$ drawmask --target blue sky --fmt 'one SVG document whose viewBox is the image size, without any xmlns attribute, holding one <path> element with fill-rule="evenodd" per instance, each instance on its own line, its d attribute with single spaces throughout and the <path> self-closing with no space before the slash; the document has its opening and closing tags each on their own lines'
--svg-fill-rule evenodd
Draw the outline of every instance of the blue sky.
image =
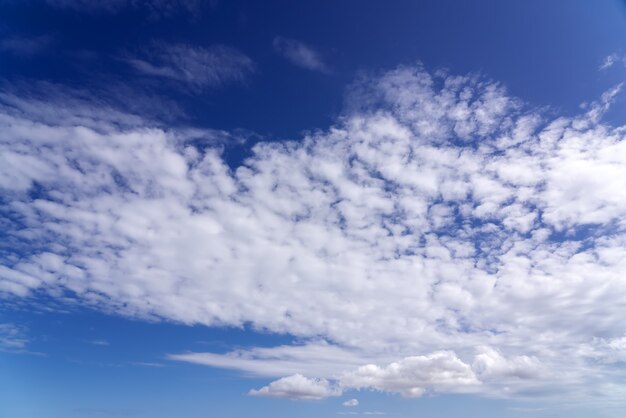
<svg viewBox="0 0 626 418">
<path fill-rule="evenodd" d="M 0 416 L 9 418 L 386 416 L 393 417 L 618 417 L 626 405 L 626 304 L 626 126 L 623 82 L 626 76 L 626 3 L 619 1 L 418 1 L 268 2 L 85 0 L 5 1 L 0 2 Z"/>
</svg>

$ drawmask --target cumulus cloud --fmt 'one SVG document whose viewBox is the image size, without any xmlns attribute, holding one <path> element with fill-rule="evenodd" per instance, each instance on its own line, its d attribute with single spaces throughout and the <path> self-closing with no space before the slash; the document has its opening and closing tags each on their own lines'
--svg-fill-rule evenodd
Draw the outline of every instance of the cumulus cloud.
<svg viewBox="0 0 626 418">
<path fill-rule="evenodd" d="M 293 64 L 306 69 L 326 73 L 330 71 L 330 69 L 323 59 L 319 52 L 307 45 L 299 41 L 280 37 L 274 37 L 273 46 L 276 52 L 281 55 Z"/>
<path fill-rule="evenodd" d="M 216 87 L 235 82 L 243 82 L 253 71 L 255 66 L 251 59 L 236 49 L 219 45 L 206 48 L 184 44 L 157 43 L 141 55 L 128 57 L 126 61 L 137 71 L 148 76 L 163 78 L 172 80 L 194 89 L 201 88 Z"/>
<path fill-rule="evenodd" d="M 434 392 L 452 392 L 461 391 L 480 384 L 470 366 L 461 361 L 453 352 L 437 352 L 426 356 L 417 356 L 409 357 L 383 367 L 372 364 L 363 366 L 352 372 L 343 375 L 340 380 L 342 387 L 355 389 L 370 388 L 382 391 L 399 393 L 407 397 L 419 397 L 429 391 Z"/>
<path fill-rule="evenodd" d="M 332 396 L 341 396 L 341 391 L 337 388 L 332 387 L 326 379 L 307 378 L 299 374 L 296 374 L 291 376 L 285 377 L 270 383 L 269 385 L 257 390 L 251 390 L 248 395 L 255 396 L 275 397 L 302 400 L 316 400 Z"/>
<path fill-rule="evenodd" d="M 539 378 L 543 369 L 537 358 L 523 355 L 506 359 L 496 350 L 486 346 L 475 358 L 472 367 L 482 379 L 504 378 L 507 379 L 512 377 L 522 379 L 528 379 Z"/>
<path fill-rule="evenodd" d="M 603 394 L 622 393 L 618 375 L 603 358 L 616 358 L 614 347 L 625 334 L 624 313 L 626 257 L 626 153 L 625 128 L 602 124 L 602 115 L 620 89 L 613 89 L 579 115 L 554 117 L 509 96 L 501 85 L 479 77 L 429 73 L 419 66 L 401 68 L 358 81 L 350 88 L 346 113 L 334 125 L 289 142 L 262 142 L 253 147 L 250 157 L 237 167 L 228 166 L 221 146 L 198 145 L 198 131 L 162 127 L 137 118 L 123 124 L 94 105 L 77 118 L 61 103 L 0 96 L 0 175 L 2 223 L 0 294 L 10 298 L 45 293 L 53 297 L 70 294 L 83 304 L 129 316 L 212 326 L 248 326 L 252 329 L 293 335 L 297 345 L 247 349 L 224 354 L 204 353 L 173 354 L 172 358 L 273 377 L 301 375 L 258 392 L 289 394 L 292 386 L 316 388 L 319 397 L 329 388 L 369 388 L 414 396 L 430 392 L 539 393 L 544 387 L 597 396 L 594 388 L 608 388 Z M 167 71 L 171 64 L 152 64 Z"/>
</svg>

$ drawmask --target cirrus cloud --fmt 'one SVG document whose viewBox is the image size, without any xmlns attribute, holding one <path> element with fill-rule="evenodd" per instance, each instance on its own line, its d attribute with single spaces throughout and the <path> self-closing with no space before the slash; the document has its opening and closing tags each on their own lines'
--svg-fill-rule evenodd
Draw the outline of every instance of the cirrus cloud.
<svg viewBox="0 0 626 418">
<path fill-rule="evenodd" d="M 130 56 L 125 60 L 137 71 L 148 76 L 169 79 L 191 88 L 201 88 L 216 87 L 235 82 L 243 82 L 253 72 L 255 67 L 254 63 L 250 58 L 234 48 L 218 45 L 207 47 L 194 46 L 185 44 L 155 43 L 152 48 L 145 51 L 140 56 Z"/>
</svg>

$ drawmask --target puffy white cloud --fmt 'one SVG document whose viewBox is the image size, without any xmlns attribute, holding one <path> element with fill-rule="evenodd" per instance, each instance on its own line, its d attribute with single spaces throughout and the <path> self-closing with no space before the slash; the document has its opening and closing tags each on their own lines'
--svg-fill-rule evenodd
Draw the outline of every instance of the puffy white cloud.
<svg viewBox="0 0 626 418">
<path fill-rule="evenodd" d="M 310 70 L 326 73 L 330 71 L 329 67 L 324 61 L 320 53 L 309 46 L 299 41 L 280 37 L 274 37 L 273 46 L 276 52 L 283 56 L 289 61 L 295 65 Z"/>
<path fill-rule="evenodd" d="M 342 406 L 353 407 L 357 406 L 359 405 L 359 401 L 357 399 L 353 398 L 352 399 L 342 402 Z"/>
<path fill-rule="evenodd" d="M 390 364 L 384 367 L 380 367 L 374 364 L 365 365 L 352 372 L 344 374 L 340 380 L 342 387 L 359 389 L 366 388 L 371 388 L 383 391 L 400 393 L 407 397 L 419 397 L 428 392 L 460 392 L 471 389 L 479 383 L 470 366 L 461 361 L 453 352 L 437 352 L 424 356 L 412 356 Z"/>
<path fill-rule="evenodd" d="M 536 358 L 523 355 L 506 359 L 496 350 L 492 348 L 486 347 L 481 350 L 482 352 L 475 357 L 472 367 L 481 379 L 505 378 L 531 379 L 540 377 L 542 372 L 542 367 L 540 363 Z"/>
<path fill-rule="evenodd" d="M 205 353 L 173 354 L 171 358 L 275 377 L 298 374 L 340 383 L 346 388 L 366 387 L 413 396 L 425 392 L 479 391 L 529 394 L 548 386 L 579 394 L 592 387 L 622 387 L 604 357 L 616 357 L 597 340 L 616 341 L 626 334 L 623 302 L 626 292 L 626 199 L 622 179 L 626 177 L 624 127 L 605 126 L 600 118 L 619 89 L 613 89 L 580 115 L 552 119 L 547 112 L 527 109 L 520 100 L 509 97 L 500 85 L 480 78 L 428 73 L 418 66 L 400 68 L 351 86 L 346 114 L 329 128 L 290 142 L 263 142 L 254 146 L 250 157 L 239 167 L 228 167 L 219 146 L 198 145 L 210 132 L 167 128 L 93 105 L 75 117 L 72 105 L 0 95 L 0 170 L 2 239 L 0 293 L 6 297 L 22 297 L 36 290 L 54 296 L 70 294 L 84 304 L 138 318 L 158 318 L 189 324 L 237 326 L 292 335 L 299 342 L 291 347 L 253 348 L 225 354 Z M 491 347 L 476 354 L 475 347 Z"/>
<path fill-rule="evenodd" d="M 341 392 L 338 388 L 332 387 L 329 382 L 325 379 L 308 378 L 296 373 L 295 375 L 285 377 L 270 383 L 269 385 L 256 390 L 252 390 L 248 393 L 252 396 L 259 396 L 274 397 L 303 400 L 316 400 L 332 396 L 340 396 Z"/>
</svg>

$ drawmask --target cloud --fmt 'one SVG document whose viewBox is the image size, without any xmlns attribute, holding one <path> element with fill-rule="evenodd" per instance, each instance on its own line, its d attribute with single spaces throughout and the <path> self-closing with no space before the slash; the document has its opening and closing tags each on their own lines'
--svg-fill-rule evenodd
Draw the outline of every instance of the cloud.
<svg viewBox="0 0 626 418">
<path fill-rule="evenodd" d="M 20 327 L 13 324 L 7 323 L 0 323 L 0 351 L 16 351 L 20 352 L 25 349 L 29 341 L 25 336 L 24 330 Z"/>
<path fill-rule="evenodd" d="M 161 126 L 174 120 L 185 120 L 185 114 L 176 104 L 161 96 L 145 91 L 140 85 L 129 85 L 106 79 L 105 83 L 95 83 L 87 89 L 76 88 L 54 83 L 29 80 L 25 79 L 0 84 L 0 101 L 4 111 L 14 114 L 27 113 L 32 119 L 44 124 L 53 124 L 60 120 L 69 125 L 82 126 L 102 132 L 112 129 L 143 128 L 147 123 L 154 126 Z M 52 101 L 55 106 L 49 106 Z"/>
<path fill-rule="evenodd" d="M 619 58 L 617 54 L 609 54 L 604 60 L 600 67 L 600 70 L 604 70 L 609 68 L 613 66 L 618 59 Z"/>
<path fill-rule="evenodd" d="M 299 345 L 285 345 L 273 347 L 256 347 L 249 349 L 241 349 L 223 354 L 204 352 L 173 354 L 168 355 L 168 359 L 193 363 L 207 366 L 237 370 L 257 376 L 278 377 L 294 374 L 303 374 L 310 377 L 331 377 L 336 376 L 343 371 L 348 371 L 370 360 L 361 352 L 339 347 L 323 341 L 313 341 Z"/>
<path fill-rule="evenodd" d="M 626 64 L 626 57 L 619 55 L 621 54 L 614 53 L 607 56 L 602 63 L 599 68 L 601 70 L 606 70 L 612 67 L 617 63 L 619 63 Z"/>
<path fill-rule="evenodd" d="M 280 37 L 274 37 L 273 46 L 276 52 L 281 55 L 293 64 L 300 67 L 310 70 L 324 73 L 328 73 L 330 70 L 328 66 L 323 60 L 319 52 L 299 41 Z"/>
<path fill-rule="evenodd" d="M 94 340 L 89 343 L 93 345 L 104 346 L 109 346 L 110 344 L 108 341 L 104 340 Z"/>
<path fill-rule="evenodd" d="M 79 12 L 93 14 L 115 14 L 127 9 L 136 10 L 140 10 L 146 12 L 150 18 L 157 19 L 170 17 L 182 14 L 189 14 L 194 15 L 201 12 L 202 0 L 104 0 L 100 1 L 86 0 L 46 0 L 49 5 L 56 8 L 73 10 Z"/>
<path fill-rule="evenodd" d="M 285 377 L 270 383 L 269 385 L 257 390 L 250 390 L 249 395 L 254 396 L 275 397 L 302 400 L 316 400 L 332 396 L 340 396 L 342 391 L 331 386 L 327 380 L 323 379 L 307 378 L 299 374 L 296 374 L 291 376 Z"/>
<path fill-rule="evenodd" d="M 259 347 L 222 354 L 210 353 L 189 353 L 169 355 L 168 359 L 214 367 L 238 370 L 256 376 L 275 376 L 296 375 L 316 379 L 329 379 L 333 387 L 340 388 L 344 391 L 355 389 L 368 389 L 400 394 L 407 397 L 419 397 L 427 393 L 489 392 L 504 381 L 509 385 L 525 386 L 522 381 L 534 381 L 543 379 L 543 366 L 537 359 L 526 356 L 505 357 L 492 347 L 481 347 L 473 357 L 471 364 L 466 363 L 453 352 L 435 352 L 425 355 L 408 357 L 380 366 L 369 362 L 362 352 L 348 351 L 324 342 L 305 345 L 295 346 Z M 343 406 L 356 406 L 352 399 Z M 376 360 L 383 361 L 384 356 L 378 355 Z"/>
<path fill-rule="evenodd" d="M 11 52 L 16 55 L 27 56 L 31 56 L 39 54 L 46 51 L 52 45 L 54 41 L 52 37 L 45 35 L 41 36 L 35 37 L 14 37 L 6 38 L 0 41 L 0 50 Z"/>
<path fill-rule="evenodd" d="M 156 368 L 160 368 L 165 367 L 165 365 L 161 363 L 151 362 L 131 362 L 130 365 L 141 367 Z"/>
<path fill-rule="evenodd" d="M 462 391 L 467 388 L 472 388 L 479 383 L 470 366 L 464 363 L 452 352 L 439 352 L 424 356 L 415 356 L 406 358 L 396 363 L 392 363 L 385 367 L 380 367 L 373 364 L 362 366 L 352 372 L 343 375 L 340 381 L 342 387 L 355 389 L 370 388 L 382 391 L 399 393 L 407 397 L 419 397 L 428 392 L 437 392 Z"/>
<path fill-rule="evenodd" d="M 522 379 L 529 379 L 540 378 L 542 373 L 542 367 L 540 363 L 536 358 L 527 356 L 516 356 L 506 360 L 499 352 L 492 348 L 486 347 L 475 358 L 472 367 L 482 379 L 489 378 L 508 378 L 512 377 Z"/>
<path fill-rule="evenodd" d="M 175 44 L 157 43 L 150 49 L 140 56 L 126 58 L 127 63 L 140 73 L 149 76 L 173 80 L 187 86 L 191 89 L 215 88 L 230 83 L 243 82 L 254 70 L 254 63 L 250 58 L 235 49 L 219 45 L 206 48 L 182 44 Z"/>
<path fill-rule="evenodd" d="M 497 83 L 480 77 L 428 72 L 417 65 L 363 78 L 350 87 L 345 113 L 331 126 L 290 142 L 261 141 L 239 167 L 228 166 L 224 149 L 210 131 L 169 127 L 87 99 L 74 102 L 59 94 L 47 100 L 5 92 L 0 96 L 0 133 L 1 241 L 0 295 L 9 299 L 44 293 L 53 298 L 71 293 L 80 304 L 127 316 L 215 326 L 234 326 L 294 336 L 295 344 L 276 347 L 253 347 L 226 353 L 173 353 L 170 358 L 276 378 L 300 374 L 311 386 L 374 389 L 414 396 L 424 393 L 469 391 L 497 396 L 529 396 L 544 392 L 579 397 L 619 397 L 624 386 L 613 366 L 622 353 L 613 348 L 626 333 L 623 305 L 626 267 L 626 144 L 623 127 L 604 124 L 601 117 L 620 90 L 612 89 L 577 116 L 530 108 Z M 288 392 L 289 381 L 264 392 Z M 171 62 L 151 64 L 158 68 L 179 68 Z"/>
<path fill-rule="evenodd" d="M 353 398 L 342 403 L 342 406 L 353 407 L 357 406 L 359 405 L 359 401 L 357 399 Z"/>
</svg>

